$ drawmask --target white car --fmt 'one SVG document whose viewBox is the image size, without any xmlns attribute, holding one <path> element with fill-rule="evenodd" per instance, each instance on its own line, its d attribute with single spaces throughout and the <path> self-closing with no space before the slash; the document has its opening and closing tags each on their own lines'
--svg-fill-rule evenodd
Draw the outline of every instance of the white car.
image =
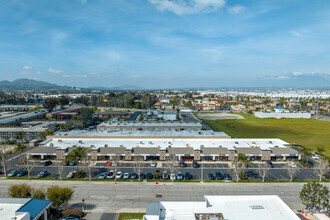
<svg viewBox="0 0 330 220">
<path fill-rule="evenodd" d="M 295 163 L 291 161 L 288 162 L 288 163 L 290 167 L 297 167 L 296 163 Z"/>
<path fill-rule="evenodd" d="M 115 172 L 112 170 L 110 170 L 107 175 L 106 178 L 109 179 L 114 179 L 115 177 Z"/>
<path fill-rule="evenodd" d="M 128 173 L 124 173 L 124 177 L 122 178 L 127 179 L 131 178 L 130 177 L 130 174 Z"/>
<path fill-rule="evenodd" d="M 122 171 L 118 171 L 116 175 L 116 179 L 120 179 L 124 176 L 123 175 Z"/>
<path fill-rule="evenodd" d="M 151 167 L 156 167 L 157 165 L 157 163 L 155 162 L 151 162 Z"/>
<path fill-rule="evenodd" d="M 311 158 L 316 160 L 320 159 L 320 156 L 316 154 L 313 154 Z"/>
<path fill-rule="evenodd" d="M 175 180 L 176 179 L 176 175 L 174 174 L 170 174 L 170 180 Z"/>
</svg>

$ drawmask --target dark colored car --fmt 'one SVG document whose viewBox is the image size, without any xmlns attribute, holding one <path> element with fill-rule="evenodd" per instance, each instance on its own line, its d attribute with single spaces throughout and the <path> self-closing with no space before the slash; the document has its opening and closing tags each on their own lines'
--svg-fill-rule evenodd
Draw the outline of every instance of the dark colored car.
<svg viewBox="0 0 330 220">
<path fill-rule="evenodd" d="M 80 170 L 76 173 L 75 178 L 82 178 L 86 177 L 87 173 L 84 171 Z"/>
<path fill-rule="evenodd" d="M 153 174 L 151 173 L 147 173 L 146 178 L 147 179 L 153 179 Z"/>
<path fill-rule="evenodd" d="M 185 175 L 184 175 L 186 180 L 192 180 L 192 176 L 193 177 L 189 172 L 186 172 Z"/>
<path fill-rule="evenodd" d="M 211 180 L 216 180 L 216 177 L 211 173 L 208 174 L 208 179 Z"/>
<path fill-rule="evenodd" d="M 18 171 L 16 170 L 12 170 L 8 175 L 8 177 L 13 177 L 17 175 Z"/>
<path fill-rule="evenodd" d="M 43 166 L 48 166 L 52 164 L 52 161 L 45 161 L 43 164 Z"/>
<path fill-rule="evenodd" d="M 184 162 L 186 161 L 181 161 L 180 163 L 180 167 L 186 167 L 188 165 Z"/>
<path fill-rule="evenodd" d="M 74 214 L 70 214 L 68 215 L 67 215 L 63 217 L 60 218 L 60 220 L 81 220 L 81 217 L 78 215 Z"/>
<path fill-rule="evenodd" d="M 269 160 L 268 164 L 270 168 L 274 168 L 274 166 L 272 162 L 270 161 Z"/>
<path fill-rule="evenodd" d="M 18 171 L 17 176 L 19 177 L 23 176 L 27 174 L 27 170 L 26 169 L 22 169 Z"/>
<path fill-rule="evenodd" d="M 155 177 L 155 179 L 160 179 L 161 178 L 161 174 L 159 170 L 156 170 Z"/>
<path fill-rule="evenodd" d="M 232 177 L 228 174 L 226 172 L 225 176 L 225 180 L 232 180 Z"/>
<path fill-rule="evenodd" d="M 216 172 L 216 179 L 219 180 L 223 180 L 224 178 L 224 176 L 220 173 L 222 172 Z"/>
<path fill-rule="evenodd" d="M 140 175 L 140 179 L 146 179 L 146 174 L 145 173 L 141 173 Z"/>
<path fill-rule="evenodd" d="M 200 165 L 199 165 L 197 161 L 194 161 L 193 164 L 194 169 L 195 168 L 199 168 Z"/>
<path fill-rule="evenodd" d="M 71 166 L 76 166 L 76 162 L 74 161 L 72 161 L 68 164 Z"/>
<path fill-rule="evenodd" d="M 184 176 L 182 172 L 178 172 L 177 176 L 177 180 L 183 180 L 184 178 Z"/>
<path fill-rule="evenodd" d="M 38 175 L 39 178 L 41 178 L 45 177 L 49 174 L 47 170 L 42 170 Z"/>
<path fill-rule="evenodd" d="M 131 177 L 131 179 L 137 179 L 138 178 L 138 174 L 136 172 L 132 172 Z"/>
</svg>

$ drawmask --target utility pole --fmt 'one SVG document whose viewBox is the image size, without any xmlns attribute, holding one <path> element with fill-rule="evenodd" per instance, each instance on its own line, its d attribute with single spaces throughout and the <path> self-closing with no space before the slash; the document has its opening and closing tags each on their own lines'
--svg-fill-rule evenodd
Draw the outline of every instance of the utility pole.
<svg viewBox="0 0 330 220">
<path fill-rule="evenodd" d="M 201 172 L 201 183 L 202 183 L 204 179 L 203 178 L 203 171 L 204 163 L 204 159 L 202 159 Z"/>
<path fill-rule="evenodd" d="M 319 98 L 317 98 L 316 101 L 316 119 L 318 119 L 319 105 Z"/>
</svg>

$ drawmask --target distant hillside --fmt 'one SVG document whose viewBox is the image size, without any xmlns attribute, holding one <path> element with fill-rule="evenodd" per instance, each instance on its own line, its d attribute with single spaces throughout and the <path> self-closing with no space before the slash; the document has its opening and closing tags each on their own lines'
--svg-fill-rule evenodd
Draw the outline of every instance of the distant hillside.
<svg viewBox="0 0 330 220">
<path fill-rule="evenodd" d="M 89 89 L 105 90 L 141 90 L 141 88 L 137 86 L 131 85 L 121 85 L 123 86 L 111 87 L 89 87 Z"/>
<path fill-rule="evenodd" d="M 6 80 L 0 81 L 0 90 L 46 90 L 50 89 L 65 90 L 70 90 L 71 88 L 72 87 L 65 86 L 61 86 L 54 84 L 48 83 L 46 82 L 29 79 L 17 79 L 11 82 Z"/>
</svg>

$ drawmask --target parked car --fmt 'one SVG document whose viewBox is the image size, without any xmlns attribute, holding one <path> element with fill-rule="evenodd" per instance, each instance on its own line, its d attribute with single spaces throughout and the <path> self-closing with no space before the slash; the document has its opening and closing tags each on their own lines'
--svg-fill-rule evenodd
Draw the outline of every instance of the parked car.
<svg viewBox="0 0 330 220">
<path fill-rule="evenodd" d="M 274 168 L 274 166 L 272 162 L 270 161 L 268 162 L 269 168 Z"/>
<path fill-rule="evenodd" d="M 78 164 L 74 161 L 71 161 L 69 164 L 69 166 L 76 166 Z"/>
<path fill-rule="evenodd" d="M 288 164 L 290 167 L 297 167 L 296 163 L 295 163 L 291 161 L 289 161 Z"/>
<path fill-rule="evenodd" d="M 320 159 L 320 156 L 316 154 L 312 154 L 311 158 L 316 160 Z"/>
<path fill-rule="evenodd" d="M 105 172 L 101 172 L 103 173 L 100 173 L 99 178 L 100 179 L 105 179 L 107 175 Z"/>
<path fill-rule="evenodd" d="M 13 177 L 17 175 L 18 171 L 16 170 L 12 170 L 8 175 L 8 177 Z"/>
<path fill-rule="evenodd" d="M 44 166 L 48 166 L 52 164 L 52 163 L 53 162 L 48 160 L 44 162 L 43 165 Z"/>
<path fill-rule="evenodd" d="M 192 180 L 193 176 L 188 172 L 186 172 L 184 176 L 186 180 Z"/>
<path fill-rule="evenodd" d="M 146 174 L 145 173 L 141 173 L 140 175 L 140 179 L 146 179 Z"/>
<path fill-rule="evenodd" d="M 216 178 L 213 173 L 209 173 L 208 175 L 208 179 L 211 180 L 216 180 Z"/>
<path fill-rule="evenodd" d="M 216 172 L 216 176 L 215 174 L 217 180 L 223 180 L 224 178 L 224 177 L 221 172 Z"/>
<path fill-rule="evenodd" d="M 153 174 L 151 173 L 147 173 L 146 175 L 146 179 L 153 179 Z"/>
<path fill-rule="evenodd" d="M 151 163 L 151 167 L 156 167 L 157 165 L 157 163 L 153 161 Z"/>
<path fill-rule="evenodd" d="M 72 171 L 68 173 L 70 174 L 67 175 L 67 178 L 74 178 L 75 174 L 76 176 L 76 171 Z"/>
<path fill-rule="evenodd" d="M 171 180 L 175 180 L 176 179 L 176 175 L 173 173 L 174 174 L 170 174 L 170 178 Z"/>
<path fill-rule="evenodd" d="M 18 171 L 17 176 L 18 177 L 19 177 L 23 176 L 27 174 L 27 170 L 26 169 L 22 169 Z"/>
<path fill-rule="evenodd" d="M 124 176 L 123 175 L 122 171 L 117 171 L 116 178 L 116 179 L 120 179 Z"/>
<path fill-rule="evenodd" d="M 47 170 L 42 170 L 38 175 L 39 178 L 41 178 L 45 177 L 49 174 Z"/>
<path fill-rule="evenodd" d="M 183 180 L 184 178 L 184 176 L 182 172 L 178 172 L 177 177 L 178 180 Z"/>
<path fill-rule="evenodd" d="M 130 178 L 130 174 L 126 172 L 127 173 L 124 173 L 123 179 L 129 179 Z"/>
<path fill-rule="evenodd" d="M 169 179 L 169 175 L 167 171 L 163 171 L 162 175 L 162 179 Z"/>
<path fill-rule="evenodd" d="M 114 179 L 115 177 L 115 172 L 112 170 L 110 170 L 107 175 L 106 178 L 109 179 Z"/>
<path fill-rule="evenodd" d="M 109 167 L 113 165 L 112 164 L 111 161 L 107 161 L 105 164 L 105 166 Z"/>
<path fill-rule="evenodd" d="M 200 166 L 197 161 L 194 161 L 193 164 L 194 169 L 195 168 L 199 168 Z"/>
<path fill-rule="evenodd" d="M 186 167 L 188 165 L 184 162 L 186 161 L 180 161 L 180 167 Z"/>
<path fill-rule="evenodd" d="M 232 178 L 227 172 L 225 175 L 225 180 L 232 180 Z"/>
<path fill-rule="evenodd" d="M 138 174 L 136 172 L 132 172 L 131 177 L 131 179 L 137 179 L 138 178 Z"/>
<path fill-rule="evenodd" d="M 161 178 L 161 174 L 159 170 L 156 170 L 155 177 L 155 179 L 160 179 Z"/>
<path fill-rule="evenodd" d="M 78 215 L 74 214 L 71 214 L 64 216 L 59 219 L 60 220 L 81 220 L 81 217 Z"/>
<path fill-rule="evenodd" d="M 83 178 L 87 176 L 87 173 L 85 171 L 81 170 L 80 170 L 76 173 L 75 178 Z"/>
</svg>

